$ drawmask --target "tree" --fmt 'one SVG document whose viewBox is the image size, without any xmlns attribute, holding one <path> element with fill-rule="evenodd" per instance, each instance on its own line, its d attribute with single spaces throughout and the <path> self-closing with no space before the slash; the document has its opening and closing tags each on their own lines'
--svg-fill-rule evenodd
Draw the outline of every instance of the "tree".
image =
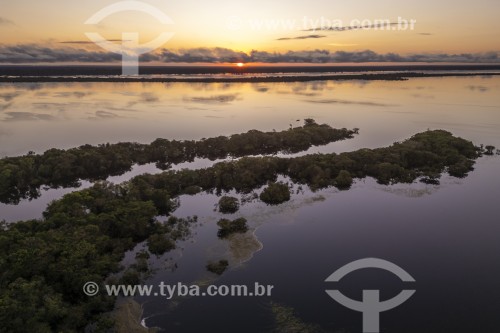
<svg viewBox="0 0 500 333">
<path fill-rule="evenodd" d="M 285 202 L 290 200 L 291 197 L 290 192 L 288 185 L 281 182 L 273 183 L 268 186 L 260 195 L 260 199 L 264 202 L 270 205 L 278 205 Z"/>
<path fill-rule="evenodd" d="M 229 265 L 229 262 L 226 260 L 219 260 L 219 261 L 215 263 L 213 262 L 209 262 L 206 266 L 207 270 L 218 275 L 220 275 L 226 270 Z"/>
<path fill-rule="evenodd" d="M 335 185 L 338 189 L 342 190 L 346 190 L 350 188 L 353 182 L 353 180 L 350 173 L 349 172 L 345 170 L 341 170 L 338 175 L 335 179 Z"/>
<path fill-rule="evenodd" d="M 218 235 L 220 238 L 224 238 L 228 236 L 233 233 L 243 233 L 247 231 L 248 231 L 247 220 L 244 218 L 239 218 L 237 219 L 232 221 L 227 219 L 223 219 L 219 220 L 217 224 L 219 227 Z"/>
<path fill-rule="evenodd" d="M 154 234 L 149 237 L 147 242 L 149 250 L 152 254 L 161 255 L 168 251 L 169 251 L 175 248 L 175 243 L 174 243 L 164 234 Z"/>
<path fill-rule="evenodd" d="M 485 148 L 486 152 L 483 154 L 488 155 L 494 155 L 494 152 L 493 152 L 496 148 L 496 147 L 489 145 L 488 144 Z"/>
<path fill-rule="evenodd" d="M 236 197 L 223 196 L 219 201 L 218 205 L 219 207 L 219 211 L 224 214 L 231 214 L 236 213 L 239 209 L 239 201 Z"/>
</svg>

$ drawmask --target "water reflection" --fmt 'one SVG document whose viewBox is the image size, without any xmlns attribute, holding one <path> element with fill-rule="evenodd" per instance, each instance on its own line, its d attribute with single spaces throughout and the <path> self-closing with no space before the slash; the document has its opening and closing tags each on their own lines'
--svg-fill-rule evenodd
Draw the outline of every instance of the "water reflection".
<svg viewBox="0 0 500 333">
<path fill-rule="evenodd" d="M 500 132 L 500 78 L 466 77 L 465 78 L 421 78 L 395 82 L 381 81 L 352 81 L 338 82 L 330 81 L 281 83 L 63 83 L 0 84 L 0 156 L 24 154 L 31 150 L 41 152 L 54 147 L 67 148 L 89 143 L 98 144 L 106 142 L 133 141 L 148 143 L 157 138 L 197 139 L 242 132 L 252 129 L 268 130 L 285 128 L 296 119 L 311 117 L 336 127 L 361 128 L 361 136 L 340 147 L 333 145 L 327 149 L 351 150 L 355 148 L 385 146 L 420 131 L 438 126 L 481 143 L 495 138 L 493 131 Z M 476 128 L 472 131 L 466 130 L 484 123 L 496 125 L 489 130 Z"/>
</svg>

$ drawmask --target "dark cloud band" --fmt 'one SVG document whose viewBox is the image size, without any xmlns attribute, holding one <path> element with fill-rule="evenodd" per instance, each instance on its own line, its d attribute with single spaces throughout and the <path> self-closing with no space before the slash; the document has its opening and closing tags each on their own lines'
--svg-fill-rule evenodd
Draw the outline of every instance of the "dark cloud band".
<svg viewBox="0 0 500 333">
<path fill-rule="evenodd" d="M 302 63 L 321 64 L 332 63 L 409 62 L 440 63 L 500 63 L 500 53 L 496 51 L 487 53 L 439 54 L 417 54 L 403 55 L 395 53 L 380 54 L 370 50 L 353 52 L 339 51 L 334 52 L 319 49 L 315 50 L 279 52 L 271 52 L 254 50 L 248 53 L 222 48 L 194 48 L 190 49 L 173 50 L 163 49 L 159 51 L 141 56 L 141 62 L 184 63 L 234 63 L 238 62 L 255 63 Z M 115 63 L 121 61 L 121 55 L 117 54 L 68 47 L 62 48 L 52 48 L 31 44 L 29 45 L 0 46 L 0 63 L 28 64 L 39 63 L 63 63 L 67 62 L 80 63 Z"/>
<path fill-rule="evenodd" d="M 324 35 L 303 35 L 305 36 L 290 37 L 280 38 L 276 39 L 279 41 L 296 40 L 312 39 L 316 39 L 328 37 Z"/>
</svg>

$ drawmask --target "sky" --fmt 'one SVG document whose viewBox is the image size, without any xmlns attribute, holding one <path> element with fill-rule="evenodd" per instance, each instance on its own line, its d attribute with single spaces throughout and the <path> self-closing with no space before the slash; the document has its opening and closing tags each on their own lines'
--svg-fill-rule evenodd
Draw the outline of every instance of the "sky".
<svg viewBox="0 0 500 333">
<path fill-rule="evenodd" d="M 139 44 L 144 44 L 167 32 L 174 35 L 143 57 L 143 61 L 164 63 L 187 62 L 219 63 L 224 62 L 311 62 L 315 63 L 350 62 L 500 62 L 500 21 L 500 0 L 461 1 L 457 0 L 408 0 L 404 1 L 386 0 L 273 0 L 232 1 L 226 0 L 201 1 L 197 0 L 148 0 L 142 1 L 169 18 L 172 24 L 164 24 L 146 12 L 122 11 L 105 17 L 96 24 L 84 24 L 88 19 L 105 7 L 121 2 L 114 0 L 88 0 L 84 1 L 64 0 L 0 0 L 0 63 L 77 62 L 117 62 L 121 56 L 97 46 L 87 38 L 86 33 L 98 33 L 105 39 L 121 45 L 124 31 L 139 34 Z"/>
</svg>

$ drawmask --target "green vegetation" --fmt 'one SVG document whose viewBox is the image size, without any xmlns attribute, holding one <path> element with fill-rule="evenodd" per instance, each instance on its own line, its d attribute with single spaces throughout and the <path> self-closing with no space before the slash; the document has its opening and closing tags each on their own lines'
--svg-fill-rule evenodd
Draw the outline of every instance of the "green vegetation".
<svg viewBox="0 0 500 333">
<path fill-rule="evenodd" d="M 136 263 L 131 266 L 135 269 L 140 273 L 147 273 L 149 272 L 149 268 L 148 259 L 150 258 L 150 254 L 146 251 L 142 250 L 136 254 Z"/>
<path fill-rule="evenodd" d="M 351 186 L 353 182 L 353 180 L 349 172 L 345 170 L 341 170 L 336 178 L 335 177 L 334 183 L 337 188 L 343 190 L 348 190 Z"/>
<path fill-rule="evenodd" d="M 141 274 L 134 268 L 128 268 L 123 274 L 120 280 L 119 281 L 120 284 L 127 285 L 137 285 L 141 283 Z"/>
<path fill-rule="evenodd" d="M 51 149 L 40 155 L 31 152 L 22 157 L 8 157 L 0 159 L 0 202 L 16 204 L 22 199 L 39 197 L 39 188 L 44 185 L 52 187 L 78 187 L 80 180 L 104 180 L 111 176 L 119 175 L 129 171 L 134 164 L 156 163 L 158 167 L 164 170 L 175 164 L 192 161 L 196 158 L 207 158 L 212 160 L 253 155 L 284 153 L 294 153 L 306 150 L 312 146 L 322 145 L 351 138 L 356 134 L 358 130 L 334 129 L 325 124 L 319 125 L 311 119 L 307 119 L 304 126 L 278 132 L 262 132 L 255 130 L 242 134 L 236 134 L 229 137 L 223 136 L 195 141 L 183 141 L 158 139 L 150 144 L 128 143 L 106 144 L 95 146 L 87 145 L 67 150 Z M 195 188 L 186 189 L 186 193 L 190 194 Z"/>
<path fill-rule="evenodd" d="M 159 254 L 174 247 L 177 240 L 186 238 L 195 219 L 181 219 L 171 216 L 166 223 L 160 223 L 155 217 L 170 214 L 179 206 L 178 197 L 194 189 L 221 194 L 225 192 L 249 193 L 267 184 L 271 200 L 277 196 L 270 188 L 288 188 L 285 184 L 275 183 L 280 175 L 288 177 L 296 184 L 308 185 L 313 190 L 334 186 L 345 188 L 354 178 L 373 177 L 382 185 L 401 182 L 410 183 L 420 178 L 435 180 L 445 171 L 456 177 L 465 177 L 483 151 L 468 141 L 455 137 L 449 132 L 439 130 L 420 133 L 405 141 L 386 148 L 366 149 L 339 154 L 320 154 L 291 158 L 265 157 L 245 157 L 238 160 L 218 163 L 211 167 L 198 170 L 167 171 L 156 175 L 140 175 L 121 185 L 99 182 L 90 188 L 69 194 L 49 205 L 42 219 L 0 225 L 0 321 L 4 332 L 81 332 L 90 322 L 103 331 L 113 323 L 100 314 L 113 310 L 114 298 L 102 295 L 87 298 L 81 290 L 88 280 L 103 284 L 110 275 L 122 271 L 120 264 L 125 252 L 134 248 L 138 243 L 147 241 L 150 251 Z M 33 156 L 19 159 L 26 168 L 11 181 L 9 167 L 5 168 L 7 158 L 1 161 L 0 181 L 3 195 L 11 200 L 21 193 L 16 182 L 20 179 L 38 179 L 39 173 L 30 174 L 37 158 Z M 248 230 L 245 218 L 232 221 L 224 219 L 218 222 L 220 237 Z M 121 276 L 123 281 L 137 281 L 145 269 L 144 262 L 138 262 Z M 139 258 L 147 258 L 142 253 Z"/>
<path fill-rule="evenodd" d="M 420 133 L 405 141 L 385 148 L 366 149 L 338 154 L 318 154 L 292 158 L 264 157 L 245 157 L 238 160 L 218 163 L 209 168 L 194 170 L 167 171 L 156 175 L 141 175 L 134 178 L 129 182 L 129 191 L 136 192 L 138 197 L 147 198 L 149 192 L 160 191 L 171 199 L 167 202 L 163 202 L 165 207 L 176 207 L 175 198 L 184 193 L 185 189 L 197 185 L 204 191 L 220 194 L 234 190 L 239 193 L 247 194 L 269 183 L 276 182 L 278 175 L 288 176 L 295 184 L 307 185 L 314 190 L 335 186 L 344 189 L 348 182 L 347 172 L 351 178 L 374 177 L 380 184 L 403 183 L 411 183 L 420 178 L 425 178 L 435 181 L 444 171 L 455 177 L 464 177 L 473 170 L 474 160 L 481 156 L 482 150 L 469 141 L 455 137 L 449 132 L 437 130 Z"/>
<path fill-rule="evenodd" d="M 306 323 L 296 314 L 294 309 L 290 307 L 274 302 L 271 302 L 270 304 L 273 317 L 274 317 L 275 325 L 274 329 L 270 332 L 275 333 L 319 333 L 326 332 L 318 325 Z"/>
<path fill-rule="evenodd" d="M 247 231 L 248 231 L 247 220 L 244 218 L 239 218 L 237 219 L 232 221 L 227 219 L 223 219 L 219 220 L 217 224 L 219 227 L 218 235 L 220 238 L 224 238 L 234 233 L 243 233 Z"/>
<path fill-rule="evenodd" d="M 285 202 L 290 200 L 291 194 L 290 196 L 290 191 L 288 185 L 280 182 L 276 183 L 272 183 L 267 187 L 263 191 L 260 196 L 260 200 L 270 205 L 278 205 Z"/>
<path fill-rule="evenodd" d="M 153 254 L 160 255 L 175 248 L 175 244 L 167 235 L 163 234 L 153 234 L 148 238 L 147 242 L 149 251 Z"/>
<path fill-rule="evenodd" d="M 494 151 L 496 148 L 496 147 L 489 145 L 488 144 L 485 148 L 485 150 L 484 154 L 486 155 L 490 155 L 490 156 L 494 155 Z"/>
<path fill-rule="evenodd" d="M 223 213 L 224 214 L 231 214 L 236 213 L 239 209 L 239 201 L 236 197 L 223 196 L 219 201 L 218 205 L 219 207 L 219 212 Z"/>
<path fill-rule="evenodd" d="M 218 275 L 219 275 L 223 274 L 226 270 L 228 268 L 229 264 L 227 260 L 219 260 L 218 262 L 214 263 L 212 262 L 208 263 L 206 267 L 208 271 L 209 271 Z"/>
<path fill-rule="evenodd" d="M 98 314 L 113 310 L 114 298 L 103 295 L 88 298 L 81 290 L 86 281 L 94 281 L 101 284 L 101 290 L 108 276 L 121 270 L 120 263 L 126 251 L 130 250 L 137 244 L 157 234 L 172 243 L 185 235 L 188 227 L 195 219 L 184 219 L 170 218 L 166 225 L 155 220 L 158 212 L 152 201 L 142 201 L 122 187 L 100 182 L 89 189 L 69 194 L 51 204 L 44 213 L 44 219 L 0 225 L 0 269 L 2 273 L 0 281 L 0 321 L 5 332 L 79 332 L 91 322 L 98 325 L 111 324 Z M 122 281 L 135 282 L 139 280 L 139 272 L 145 269 L 143 263 L 128 270 L 123 274 Z M 141 254 L 138 258 L 145 258 L 147 254 Z"/>
<path fill-rule="evenodd" d="M 116 82 L 120 83 L 129 82 L 152 83 L 152 82 L 163 83 L 178 82 L 201 83 L 241 83 L 284 82 L 314 82 L 331 80 L 336 81 L 348 81 L 352 80 L 357 81 L 405 81 L 411 78 L 434 77 L 465 77 L 482 75 L 486 77 L 495 76 L 499 76 L 500 73 L 491 70 L 496 70 L 496 66 L 488 72 L 475 73 L 465 72 L 460 73 L 455 71 L 447 73 L 414 72 L 406 71 L 402 72 L 370 73 L 363 74 L 357 73 L 340 73 L 316 75 L 287 75 L 255 76 L 237 75 L 234 77 L 192 77 L 180 75 L 165 77 L 121 77 L 109 76 L 103 77 L 97 76 L 93 77 L 57 76 L 11 76 L 5 75 L 0 77 L 0 82 L 16 83 L 59 82 Z M 433 67 L 425 67 L 429 69 Z"/>
</svg>

